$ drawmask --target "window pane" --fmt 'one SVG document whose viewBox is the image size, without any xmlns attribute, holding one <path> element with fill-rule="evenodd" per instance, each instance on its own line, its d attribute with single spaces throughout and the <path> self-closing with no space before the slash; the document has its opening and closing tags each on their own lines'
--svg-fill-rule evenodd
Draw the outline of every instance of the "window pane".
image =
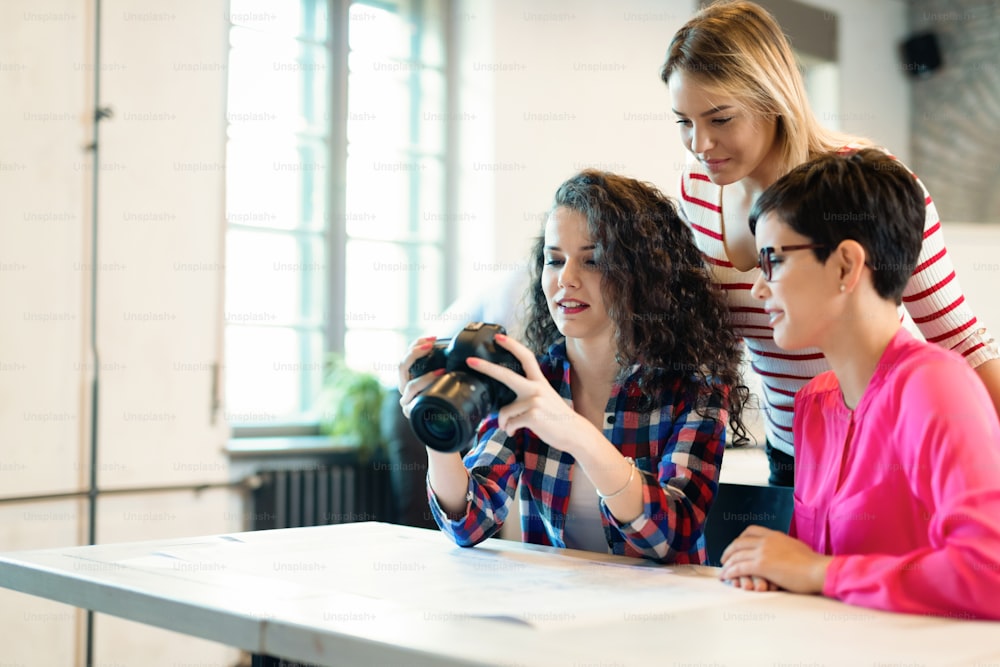
<svg viewBox="0 0 1000 667">
<path fill-rule="evenodd" d="M 325 308 L 324 287 L 327 266 L 321 239 L 317 237 L 306 237 L 270 232 L 230 229 L 227 234 L 227 253 L 226 316 L 227 324 L 309 325 L 317 328 L 322 326 Z"/>
<path fill-rule="evenodd" d="M 352 51 L 364 52 L 375 55 L 385 64 L 390 60 L 404 60 L 409 57 L 413 35 L 413 27 L 398 14 L 376 6 L 356 2 L 351 4 L 349 18 L 349 46 Z"/>
<path fill-rule="evenodd" d="M 347 245 L 347 274 L 346 323 L 348 330 L 397 328 L 407 330 L 409 322 L 419 319 L 421 312 L 440 312 L 443 308 L 443 258 L 440 249 L 431 247 L 418 248 L 389 243 L 349 241 Z"/>
<path fill-rule="evenodd" d="M 412 298 L 415 306 L 409 326 L 414 327 L 431 313 L 441 313 L 447 305 L 444 301 L 444 282 L 445 260 L 442 247 L 426 245 L 419 248 L 418 256 L 420 264 L 423 268 L 417 275 L 416 290 Z"/>
<path fill-rule="evenodd" d="M 301 333 L 289 328 L 249 326 L 226 326 L 227 419 L 233 426 L 250 425 L 264 425 L 299 420 L 302 412 L 310 407 L 319 389 L 322 377 L 322 339 L 315 334 Z"/>
<path fill-rule="evenodd" d="M 348 156 L 347 179 L 347 233 L 354 238 L 385 239 L 410 239 L 436 243 L 443 239 L 445 219 L 444 190 L 444 169 L 440 159 L 428 158 L 416 161 L 397 154 L 387 159 L 384 155 L 371 152 L 356 154 L 352 151 Z M 411 190 L 418 188 L 416 201 L 411 201 Z"/>
<path fill-rule="evenodd" d="M 411 216 L 410 182 L 420 165 L 406 161 L 397 153 L 357 152 L 350 146 L 347 164 L 346 208 L 347 212 L 347 233 L 352 236 L 374 238 L 407 238 L 410 234 Z"/>
<path fill-rule="evenodd" d="M 397 331 L 349 331 L 346 335 L 345 345 L 348 364 L 353 368 L 375 374 L 386 386 L 395 386 L 398 381 L 398 365 L 410 341 L 405 335 Z"/>
<path fill-rule="evenodd" d="M 410 290 L 409 285 L 420 272 L 419 262 L 412 261 L 402 247 L 395 244 L 360 242 L 348 242 L 346 255 L 347 291 L 345 303 L 345 322 L 348 329 L 391 328 L 404 327 L 408 318 Z"/>
<path fill-rule="evenodd" d="M 229 140 L 227 147 L 227 214 L 229 223 L 284 229 L 306 228 L 319 230 L 325 227 L 327 215 L 326 183 L 328 176 L 325 144 L 314 142 L 304 144 L 267 142 L 247 140 Z"/>
<path fill-rule="evenodd" d="M 326 84 L 329 68 L 329 56 L 323 46 L 307 44 L 241 28 L 233 28 L 230 33 L 231 46 L 229 64 L 229 93 L 227 118 L 237 132 L 243 126 L 245 132 L 287 133 L 309 129 L 319 131 L 328 118 Z"/>
<path fill-rule="evenodd" d="M 272 0 L 230 0 L 229 18 L 231 23 L 258 31 L 289 37 L 296 36 L 315 41 L 325 41 L 327 33 L 327 4 L 325 0 L 303 0 L 296 2 L 281 0 L 280 4 Z"/>
<path fill-rule="evenodd" d="M 447 216 L 444 197 L 445 187 L 444 165 L 441 159 L 426 158 L 420 161 L 420 173 L 418 203 L 419 218 L 417 222 L 420 238 L 426 242 L 439 243 L 444 240 L 445 223 Z"/>
<path fill-rule="evenodd" d="M 362 145 L 366 147 L 377 146 L 405 147 L 411 144 L 412 126 L 409 74 L 405 72 L 377 70 L 380 62 L 362 59 L 357 53 L 350 53 L 349 60 L 351 70 L 348 83 L 350 89 L 348 122 L 347 126 L 349 143 Z"/>
</svg>

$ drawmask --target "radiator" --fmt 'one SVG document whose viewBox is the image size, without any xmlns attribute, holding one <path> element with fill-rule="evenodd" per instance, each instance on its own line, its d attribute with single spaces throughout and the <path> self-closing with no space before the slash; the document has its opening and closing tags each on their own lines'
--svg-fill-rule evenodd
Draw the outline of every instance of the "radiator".
<svg viewBox="0 0 1000 667">
<path fill-rule="evenodd" d="M 257 475 L 259 486 L 251 492 L 252 507 L 248 517 L 250 530 L 261 530 L 346 523 L 365 521 L 394 521 L 391 477 L 388 465 L 370 461 L 366 463 L 349 462 L 303 469 L 281 470 L 261 470 Z"/>
</svg>

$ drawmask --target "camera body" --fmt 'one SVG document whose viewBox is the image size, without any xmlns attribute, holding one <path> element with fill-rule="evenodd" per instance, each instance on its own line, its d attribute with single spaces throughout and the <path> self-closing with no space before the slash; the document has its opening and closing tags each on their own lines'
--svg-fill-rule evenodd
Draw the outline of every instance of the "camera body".
<svg viewBox="0 0 1000 667">
<path fill-rule="evenodd" d="M 489 414 L 512 402 L 517 395 L 505 385 L 470 368 L 465 361 L 470 357 L 478 357 L 508 368 L 523 375 L 523 369 L 512 353 L 496 345 L 494 338 L 496 334 L 506 334 L 504 327 L 492 323 L 471 322 L 452 339 L 439 339 L 434 345 L 429 355 L 416 360 L 408 370 L 411 378 L 442 369 L 447 371 L 430 384 L 412 403 L 409 421 L 416 436 L 427 446 L 440 452 L 456 452 L 462 450 L 472 438 L 480 422 Z"/>
</svg>

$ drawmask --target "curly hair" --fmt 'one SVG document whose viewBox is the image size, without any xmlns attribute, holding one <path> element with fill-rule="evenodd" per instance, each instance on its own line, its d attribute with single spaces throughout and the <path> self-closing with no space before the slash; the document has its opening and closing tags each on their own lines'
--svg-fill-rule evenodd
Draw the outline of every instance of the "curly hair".
<svg viewBox="0 0 1000 667">
<path fill-rule="evenodd" d="M 743 384 L 739 366 L 742 359 L 741 340 L 731 324 L 727 303 L 720 289 L 713 284 L 690 230 L 679 216 L 676 204 L 651 184 L 609 172 L 587 169 L 565 181 L 557 190 L 551 210 L 564 206 L 585 216 L 601 274 L 601 292 L 614 328 L 617 363 L 625 370 L 637 363 L 643 364 L 638 384 L 645 399 L 651 403 L 660 392 L 679 378 L 684 388 L 697 393 L 704 385 L 723 395 L 728 390 L 727 404 L 730 426 L 737 442 L 745 441 L 747 432 L 742 422 L 742 410 L 749 397 L 749 388 Z M 544 265 L 544 234 L 535 241 L 531 259 L 532 282 L 525 297 L 529 308 L 526 341 L 536 354 L 544 354 L 561 336 L 553 319 L 540 281 Z"/>
</svg>

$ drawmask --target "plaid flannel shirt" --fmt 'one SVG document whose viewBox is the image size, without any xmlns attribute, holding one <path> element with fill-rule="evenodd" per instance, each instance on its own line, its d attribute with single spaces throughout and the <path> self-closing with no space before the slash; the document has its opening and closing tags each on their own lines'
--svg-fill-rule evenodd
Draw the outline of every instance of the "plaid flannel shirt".
<svg viewBox="0 0 1000 667">
<path fill-rule="evenodd" d="M 628 524 L 617 521 L 602 501 L 598 501 L 610 553 L 670 563 L 703 563 L 706 559 L 703 523 L 717 490 L 728 416 L 723 397 L 705 387 L 695 395 L 682 389 L 679 377 L 662 395 L 658 405 L 644 412 L 639 410 L 638 365 L 622 384 L 615 383 L 605 411 L 604 435 L 623 455 L 634 458 L 643 483 L 644 512 Z M 520 512 L 523 541 L 536 544 L 564 547 L 564 525 L 569 503 L 573 457 L 543 442 L 527 428 L 512 438 L 499 429 L 497 414 L 491 414 L 479 427 L 476 444 L 463 460 L 470 473 L 467 510 L 462 518 L 451 518 L 441 509 L 428 482 L 427 487 L 431 510 L 437 524 L 461 546 L 472 546 L 498 533 L 507 516 L 514 491 L 520 481 Z M 563 339 L 538 360 L 544 376 L 566 401 L 571 403 L 570 368 Z"/>
</svg>

